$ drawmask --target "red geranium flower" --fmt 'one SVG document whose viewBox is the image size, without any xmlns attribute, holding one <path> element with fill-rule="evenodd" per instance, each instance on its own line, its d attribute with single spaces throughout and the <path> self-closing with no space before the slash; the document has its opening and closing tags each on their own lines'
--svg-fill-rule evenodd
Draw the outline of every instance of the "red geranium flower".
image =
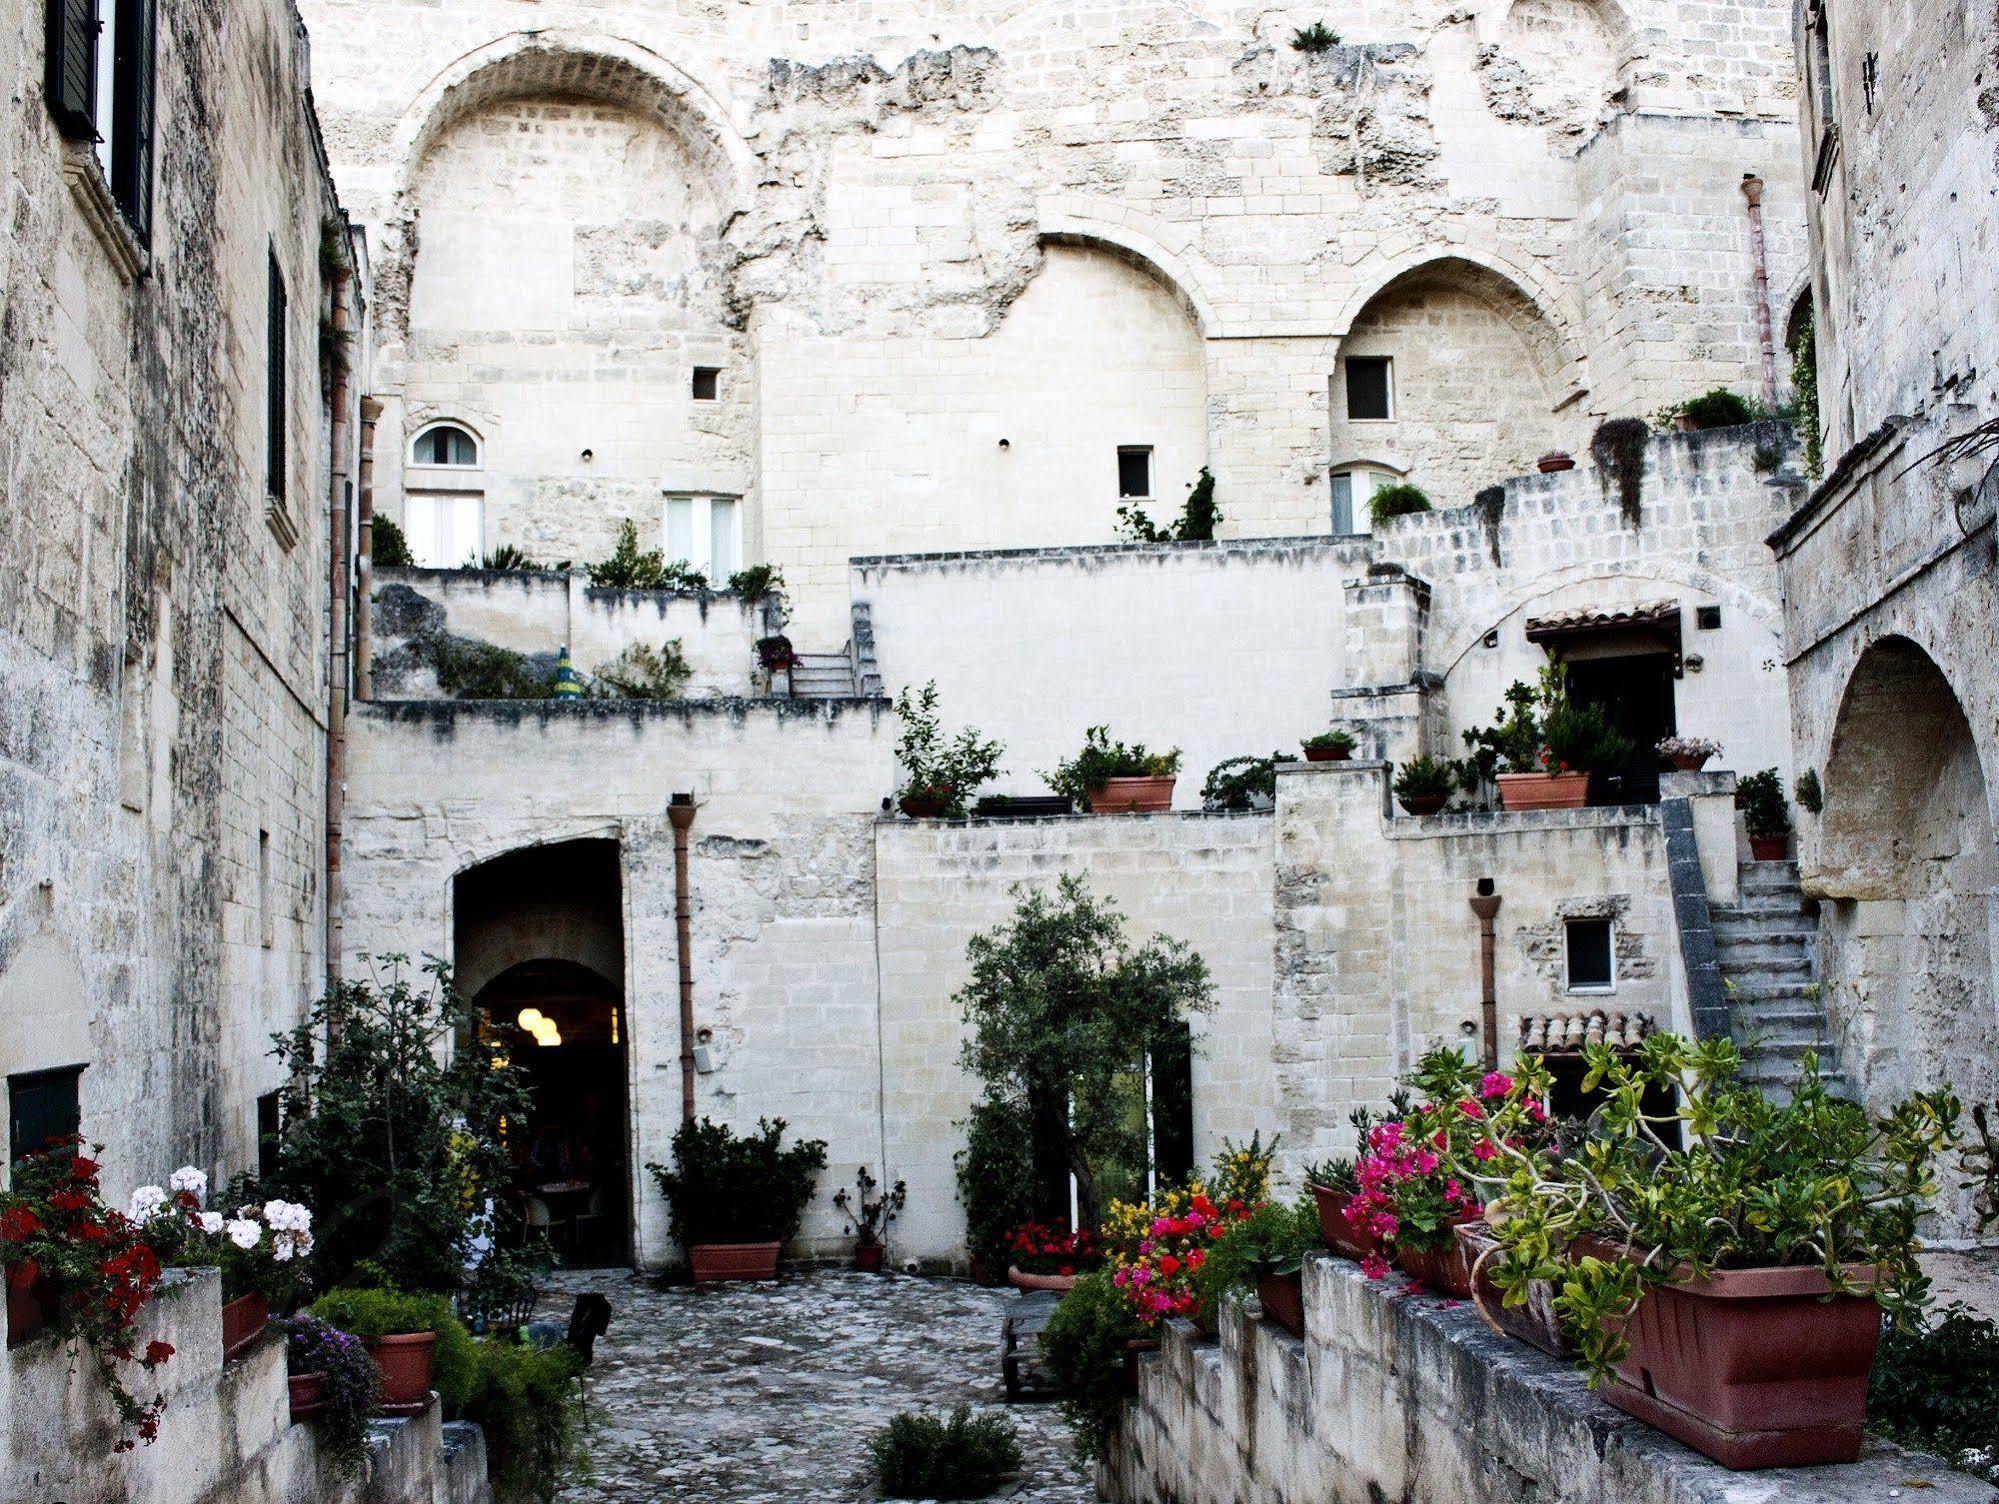
<svg viewBox="0 0 1999 1504">
<path fill-rule="evenodd" d="M 156 1339 L 149 1342 L 143 1360 L 144 1365 L 149 1368 L 155 1367 L 171 1358 L 176 1350 L 170 1343 Z"/>
<path fill-rule="evenodd" d="M 29 1207 L 16 1205 L 0 1213 L 0 1241 L 21 1242 L 42 1229 L 44 1225 L 40 1217 Z"/>
<path fill-rule="evenodd" d="M 100 1167 L 97 1162 L 85 1156 L 79 1155 L 71 1159 L 70 1172 L 74 1178 L 87 1181 L 94 1180 Z"/>
</svg>

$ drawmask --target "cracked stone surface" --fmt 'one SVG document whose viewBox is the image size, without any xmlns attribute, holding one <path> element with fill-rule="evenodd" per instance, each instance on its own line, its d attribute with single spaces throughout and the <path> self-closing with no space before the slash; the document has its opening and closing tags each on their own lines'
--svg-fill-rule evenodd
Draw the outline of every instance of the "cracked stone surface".
<svg viewBox="0 0 1999 1504">
<path fill-rule="evenodd" d="M 999 1367 L 1000 1330 L 1013 1293 L 954 1280 L 822 1270 L 787 1272 L 779 1283 L 655 1287 L 646 1277 L 622 1270 L 566 1271 L 551 1280 L 542 1315 L 565 1319 L 574 1293 L 597 1289 L 613 1303 L 612 1321 L 589 1376 L 591 1432 L 587 1470 L 561 1492 L 562 1504 L 605 1504 L 609 1501 L 701 1501 L 705 1504 L 802 1504 L 877 1498 L 863 1469 L 866 1437 L 901 1409 L 946 1410 L 960 1403 L 1004 1410 L 1015 1421 L 1025 1459 L 1020 1477 L 995 1495 L 1025 1504 L 1084 1504 L 1096 1495 L 1054 1405 L 1005 1405 Z"/>
</svg>

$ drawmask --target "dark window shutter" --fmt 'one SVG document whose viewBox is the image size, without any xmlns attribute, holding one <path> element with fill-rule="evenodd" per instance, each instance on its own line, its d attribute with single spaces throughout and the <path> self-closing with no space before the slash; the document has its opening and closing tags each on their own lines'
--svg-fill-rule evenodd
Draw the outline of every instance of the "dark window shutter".
<svg viewBox="0 0 1999 1504">
<path fill-rule="evenodd" d="M 283 500 L 286 494 L 286 396 L 288 301 L 283 275 L 273 250 L 269 256 L 267 382 L 267 491 L 272 498 Z"/>
<path fill-rule="evenodd" d="M 119 0 L 115 47 L 111 183 L 114 199 L 142 245 L 151 246 L 155 127 L 156 0 Z"/>
<path fill-rule="evenodd" d="M 80 1065 L 58 1069 L 17 1075 L 8 1078 L 10 1160 L 18 1162 L 27 1155 L 43 1149 L 51 1141 L 77 1133 L 80 1125 L 79 1101 Z"/>
<path fill-rule="evenodd" d="M 93 140 L 96 135 L 96 50 L 100 28 L 96 18 L 96 0 L 47 0 L 47 48 L 45 90 L 51 113 L 64 136 Z"/>
</svg>

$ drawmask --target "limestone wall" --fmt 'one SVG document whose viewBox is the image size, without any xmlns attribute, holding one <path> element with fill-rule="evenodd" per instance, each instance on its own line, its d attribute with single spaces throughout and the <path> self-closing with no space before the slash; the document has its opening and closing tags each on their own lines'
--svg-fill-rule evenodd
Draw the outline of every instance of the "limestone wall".
<svg viewBox="0 0 1999 1504">
<path fill-rule="evenodd" d="M 1927 1499 L 1985 1503 L 1992 1486 L 1888 1445 L 1872 1445 L 1859 1463 L 1838 1467 L 1732 1474 L 1592 1396 L 1575 1367 L 1491 1332 L 1467 1303 L 1415 1296 L 1399 1277 L 1371 1283 L 1353 1263 L 1320 1254 L 1303 1268 L 1307 1336 L 1302 1342 L 1236 1304 L 1224 1312 L 1219 1343 L 1200 1340 L 1184 1320 L 1165 1326 L 1160 1353 L 1141 1358 L 1139 1389 L 1110 1462 L 1099 1471 L 1100 1488 L 1115 1504 L 1272 1504 L 1306 1498 L 1337 1504 L 1375 1504 L 1382 1499 L 1422 1499 L 1444 1504 L 1723 1504 L 1750 1497 L 1776 1504 L 1825 1504 L 1918 1491 Z"/>
</svg>

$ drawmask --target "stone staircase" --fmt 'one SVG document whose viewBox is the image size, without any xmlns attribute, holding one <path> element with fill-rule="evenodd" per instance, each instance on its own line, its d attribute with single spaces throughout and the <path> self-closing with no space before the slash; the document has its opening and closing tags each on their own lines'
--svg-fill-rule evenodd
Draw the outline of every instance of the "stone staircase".
<svg viewBox="0 0 1999 1504">
<path fill-rule="evenodd" d="M 790 693 L 793 698 L 810 699 L 852 698 L 857 694 L 852 660 L 848 653 L 799 653 L 790 674 Z"/>
<path fill-rule="evenodd" d="M 1803 897 L 1794 862 L 1748 862 L 1742 868 L 1740 903 L 1712 907 L 1712 920 L 1719 968 L 1727 990 L 1733 1034 L 1745 1053 L 1745 1080 L 1778 1097 L 1787 1096 L 1807 1050 L 1817 1050 L 1822 1078 L 1835 1088 L 1845 1085 L 1817 989 L 1817 915 Z"/>
</svg>

